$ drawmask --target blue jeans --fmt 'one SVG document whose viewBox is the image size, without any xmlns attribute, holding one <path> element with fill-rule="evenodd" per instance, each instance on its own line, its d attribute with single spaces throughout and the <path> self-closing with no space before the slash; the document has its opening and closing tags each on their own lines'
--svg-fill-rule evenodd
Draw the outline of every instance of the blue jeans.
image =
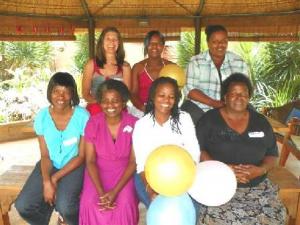
<svg viewBox="0 0 300 225">
<path fill-rule="evenodd" d="M 144 184 L 140 175 L 136 173 L 134 176 L 135 185 L 137 194 L 139 199 L 145 206 L 148 209 L 150 205 L 151 201 L 151 200 L 147 192 Z M 196 225 L 199 217 L 199 210 L 201 210 L 201 204 L 196 201 L 192 198 L 191 198 L 195 209 L 196 217 Z"/>
<path fill-rule="evenodd" d="M 139 199 L 145 206 L 148 209 L 150 205 L 151 201 L 150 197 L 146 191 L 145 185 L 144 184 L 140 175 L 136 173 L 134 176 L 134 179 L 136 191 Z"/>
<path fill-rule="evenodd" d="M 16 200 L 15 205 L 16 209 L 24 220 L 28 223 L 32 225 L 48 225 L 52 213 L 54 209 L 64 218 L 65 222 L 69 225 L 78 225 L 79 199 L 80 192 L 81 192 L 83 177 L 84 166 L 83 165 L 77 168 L 59 180 L 57 186 L 56 193 L 56 197 L 55 201 L 54 206 L 50 206 L 49 204 L 44 201 L 43 192 L 43 184 L 41 172 L 41 164 L 42 163 L 38 162 L 35 167 L 33 171 L 26 182 L 22 190 Z M 52 174 L 58 171 L 58 169 L 54 168 L 51 172 Z"/>
</svg>

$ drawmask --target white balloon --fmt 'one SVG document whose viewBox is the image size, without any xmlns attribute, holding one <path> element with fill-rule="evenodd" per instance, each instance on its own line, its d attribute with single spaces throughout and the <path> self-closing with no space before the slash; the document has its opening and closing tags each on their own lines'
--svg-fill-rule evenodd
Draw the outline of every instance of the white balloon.
<svg viewBox="0 0 300 225">
<path fill-rule="evenodd" d="M 232 169 L 224 163 L 217 161 L 211 160 L 209 161 L 205 161 L 198 164 L 196 168 L 196 176 L 193 184 L 188 192 L 196 201 L 207 206 L 219 206 L 228 202 L 234 195 L 236 191 L 237 185 L 237 181 L 234 173 Z"/>
</svg>

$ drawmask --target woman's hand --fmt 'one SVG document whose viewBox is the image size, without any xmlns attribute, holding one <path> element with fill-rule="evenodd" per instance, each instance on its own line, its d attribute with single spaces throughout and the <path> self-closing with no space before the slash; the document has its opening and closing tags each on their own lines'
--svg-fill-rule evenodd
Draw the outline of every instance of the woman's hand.
<svg viewBox="0 0 300 225">
<path fill-rule="evenodd" d="M 158 195 L 150 186 L 148 183 L 146 186 L 146 191 L 148 194 L 151 201 Z"/>
<path fill-rule="evenodd" d="M 111 210 L 115 208 L 116 206 L 115 200 L 117 196 L 117 194 L 115 190 L 113 189 L 108 192 L 104 193 L 99 199 L 99 203 L 98 204 L 100 207 L 99 211 L 107 210 Z"/>
<path fill-rule="evenodd" d="M 51 182 L 54 188 L 56 189 L 57 187 L 58 178 L 55 176 L 55 174 L 51 176 Z"/>
<path fill-rule="evenodd" d="M 266 171 L 263 167 L 256 166 L 251 164 L 240 164 L 238 165 L 230 165 L 230 166 L 233 170 L 236 176 L 238 182 L 246 184 L 247 183 L 251 180 L 257 177 L 264 175 Z"/>
<path fill-rule="evenodd" d="M 53 206 L 55 200 L 56 188 L 52 183 L 50 180 L 43 183 L 43 191 L 44 201 L 52 206 Z"/>
</svg>

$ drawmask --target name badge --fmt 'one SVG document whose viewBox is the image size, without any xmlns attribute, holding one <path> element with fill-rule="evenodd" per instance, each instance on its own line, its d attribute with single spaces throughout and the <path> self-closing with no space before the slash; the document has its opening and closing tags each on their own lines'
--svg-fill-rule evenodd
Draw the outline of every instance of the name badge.
<svg viewBox="0 0 300 225">
<path fill-rule="evenodd" d="M 123 129 L 124 134 L 126 132 L 131 133 L 133 129 L 130 125 L 126 125 Z"/>
<path fill-rule="evenodd" d="M 249 132 L 248 134 L 250 138 L 261 138 L 265 136 L 263 131 L 258 131 L 256 132 Z"/>
<path fill-rule="evenodd" d="M 78 140 L 77 137 L 74 137 L 67 140 L 64 140 L 63 143 L 64 146 L 69 146 L 77 143 Z"/>
</svg>

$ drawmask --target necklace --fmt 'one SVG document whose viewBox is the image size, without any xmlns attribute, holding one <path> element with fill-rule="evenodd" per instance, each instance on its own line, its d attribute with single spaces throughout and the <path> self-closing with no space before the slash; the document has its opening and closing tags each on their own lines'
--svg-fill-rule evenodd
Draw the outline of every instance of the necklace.
<svg viewBox="0 0 300 225">
<path fill-rule="evenodd" d="M 154 73 L 153 76 L 148 72 L 147 67 L 148 66 L 149 68 L 149 64 L 147 61 L 145 64 L 144 69 L 147 75 L 150 79 L 152 81 L 154 81 L 158 76 L 160 71 L 165 65 L 163 59 L 161 59 L 161 63 L 162 67 L 159 69 L 157 74 Z M 151 66 L 150 67 L 151 69 Z"/>
</svg>

